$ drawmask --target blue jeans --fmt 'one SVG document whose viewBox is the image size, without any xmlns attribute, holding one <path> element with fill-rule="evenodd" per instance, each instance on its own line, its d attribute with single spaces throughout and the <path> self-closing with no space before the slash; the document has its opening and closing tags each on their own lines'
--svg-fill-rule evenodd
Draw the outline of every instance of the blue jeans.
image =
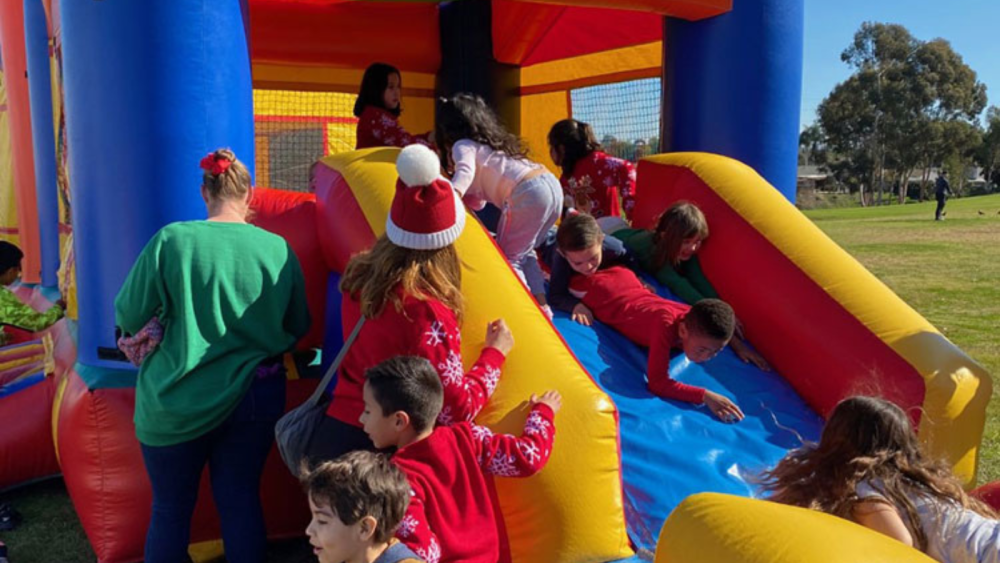
<svg viewBox="0 0 1000 563">
<path fill-rule="evenodd" d="M 265 561 L 266 547 L 266 534 L 259 492 L 261 477 L 265 461 L 274 441 L 274 426 L 284 411 L 286 378 L 282 372 L 256 379 L 235 410 L 220 426 L 193 440 L 168 446 L 140 445 L 153 493 L 152 517 L 145 544 L 145 563 L 176 563 L 188 561 L 191 521 L 197 499 L 200 477 L 207 462 L 209 467 L 213 497 L 219 513 L 226 559 L 231 563 L 256 563 Z"/>
</svg>

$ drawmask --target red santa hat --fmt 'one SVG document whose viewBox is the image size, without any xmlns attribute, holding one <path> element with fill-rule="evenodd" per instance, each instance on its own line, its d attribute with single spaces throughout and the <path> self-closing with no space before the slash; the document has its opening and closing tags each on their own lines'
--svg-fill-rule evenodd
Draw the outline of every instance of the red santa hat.
<svg viewBox="0 0 1000 563">
<path fill-rule="evenodd" d="M 424 145 L 414 144 L 406 147 L 399 154 L 396 165 L 399 176 L 394 197 L 386 223 L 386 234 L 392 243 L 402 247 L 418 250 L 430 250 L 443 248 L 455 242 L 465 226 L 465 210 L 460 198 L 448 180 L 440 176 L 440 161 L 433 151 Z"/>
</svg>

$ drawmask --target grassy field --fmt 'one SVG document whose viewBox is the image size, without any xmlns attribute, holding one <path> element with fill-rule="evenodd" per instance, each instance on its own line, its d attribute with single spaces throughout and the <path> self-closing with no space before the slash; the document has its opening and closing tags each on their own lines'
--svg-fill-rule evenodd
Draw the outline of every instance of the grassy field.
<svg viewBox="0 0 1000 563">
<path fill-rule="evenodd" d="M 816 224 L 995 377 L 1000 375 L 1000 341 L 995 332 L 1000 325 L 1000 195 L 949 200 L 946 209 L 946 221 L 933 222 L 935 202 L 877 208 L 828 209 L 805 212 Z M 991 400 L 983 443 L 979 477 L 980 483 L 1000 479 L 1000 386 L 996 385 Z"/>
<path fill-rule="evenodd" d="M 833 239 L 845 248 L 953 341 L 994 374 L 1000 374 L 1000 341 L 994 333 L 1000 324 L 1000 195 L 949 201 L 946 222 L 933 222 L 933 203 L 877 208 L 829 209 L 806 212 L 808 216 Z M 0 538 L 10 546 L 12 563 L 87 562 L 94 558 L 61 481 L 53 480 L 26 487 L 0 496 L 0 500 L 14 504 L 25 516 L 25 524 L 14 532 L 0 533 Z M 991 402 L 980 470 L 980 482 L 1000 479 L 1000 389 L 999 384 Z M 298 563 L 314 560 L 306 543 L 300 540 L 273 544 L 269 562 Z"/>
</svg>

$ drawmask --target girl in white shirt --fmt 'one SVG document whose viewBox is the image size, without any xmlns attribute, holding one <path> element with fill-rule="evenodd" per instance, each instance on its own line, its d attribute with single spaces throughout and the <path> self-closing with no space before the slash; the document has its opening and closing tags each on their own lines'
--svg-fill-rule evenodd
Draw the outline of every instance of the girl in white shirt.
<svg viewBox="0 0 1000 563">
<path fill-rule="evenodd" d="M 946 464 L 926 459 L 907 416 L 902 409 L 886 400 L 869 397 L 851 397 L 838 404 L 829 417 L 819 443 L 790 452 L 773 470 L 765 474 L 764 487 L 775 501 L 819 510 L 849 519 L 918 549 L 941 563 L 1000 563 L 1000 519 L 987 505 L 967 495 Z"/>
<path fill-rule="evenodd" d="M 481 97 L 469 94 L 460 94 L 439 101 L 436 136 L 448 163 L 454 170 L 452 184 L 471 208 L 480 210 L 489 202 L 502 210 L 495 240 L 515 271 L 550 316 L 545 300 L 544 280 L 535 249 L 543 244 L 548 231 L 556 222 L 561 211 L 562 191 L 558 179 L 541 165 L 528 159 L 521 140 L 504 128 L 495 114 Z"/>
</svg>

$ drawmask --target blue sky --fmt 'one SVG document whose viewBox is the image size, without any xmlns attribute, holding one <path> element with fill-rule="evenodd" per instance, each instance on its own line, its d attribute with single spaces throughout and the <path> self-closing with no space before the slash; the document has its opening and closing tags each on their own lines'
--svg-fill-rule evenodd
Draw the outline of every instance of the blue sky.
<svg viewBox="0 0 1000 563">
<path fill-rule="evenodd" d="M 949 41 L 954 49 L 977 74 L 980 81 L 986 84 L 989 104 L 1000 106 L 1000 6 L 1000 0 L 805 0 L 804 70 L 803 75 L 802 128 L 814 121 L 816 107 L 835 85 L 848 77 L 851 71 L 838 57 L 852 40 L 854 34 L 864 21 L 904 24 L 917 39 L 926 40 L 940 37 Z"/>
</svg>

